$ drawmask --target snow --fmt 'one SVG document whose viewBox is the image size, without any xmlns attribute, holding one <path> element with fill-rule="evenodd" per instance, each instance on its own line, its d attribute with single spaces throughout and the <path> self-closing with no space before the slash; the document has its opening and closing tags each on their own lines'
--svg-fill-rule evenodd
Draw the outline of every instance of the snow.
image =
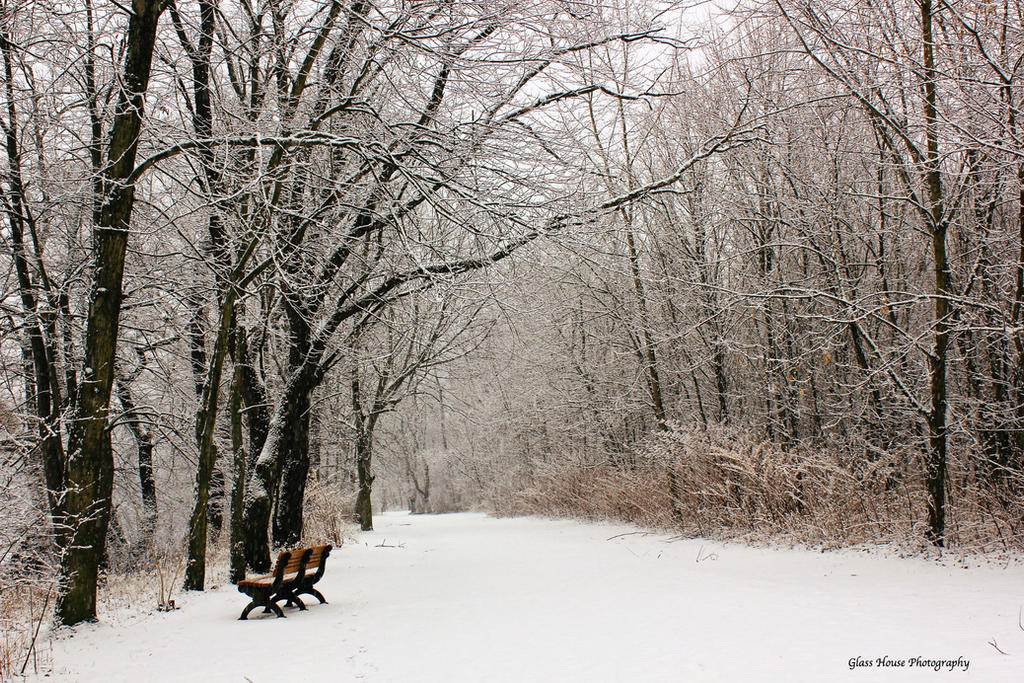
<svg viewBox="0 0 1024 683">
<path fill-rule="evenodd" d="M 623 526 L 525 518 L 495 519 L 479 514 L 419 516 L 390 512 L 375 519 L 377 528 L 332 553 L 321 587 L 330 605 L 310 604 L 308 613 L 286 609 L 287 619 L 262 617 L 236 621 L 247 600 L 229 585 L 203 594 L 177 595 L 181 610 L 81 626 L 52 642 L 53 671 L 45 681 L 285 681 L 287 673 L 333 681 L 795 681 L 1020 680 L 1024 666 L 1024 631 L 1017 623 L 1024 600 L 1024 567 L 950 567 L 920 559 L 902 559 L 852 552 L 834 553 L 756 548 L 698 540 L 674 540 Z M 936 672 L 926 660 L 960 660 Z M 883 656 L 898 665 L 881 667 Z"/>
</svg>

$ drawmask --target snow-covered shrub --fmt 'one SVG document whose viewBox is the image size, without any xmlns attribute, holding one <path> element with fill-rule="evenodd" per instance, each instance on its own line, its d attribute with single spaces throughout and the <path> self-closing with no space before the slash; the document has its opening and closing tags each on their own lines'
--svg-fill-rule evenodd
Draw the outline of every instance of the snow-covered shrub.
<svg viewBox="0 0 1024 683">
<path fill-rule="evenodd" d="M 48 623 L 57 590 L 56 567 L 46 501 L 41 497 L 38 482 L 41 474 L 32 465 L 29 443 L 18 438 L 15 421 L 0 422 L 0 542 L 0 682 L 23 671 L 32 673 L 40 663 L 40 654 L 35 648 L 42 626 Z"/>
<path fill-rule="evenodd" d="M 535 514 L 618 520 L 694 535 L 802 542 L 827 547 L 893 542 L 903 548 L 926 548 L 925 491 L 919 468 L 908 466 L 920 455 L 906 450 L 895 452 L 803 444 L 788 448 L 727 428 L 701 429 L 676 427 L 643 440 L 628 455 L 611 460 L 549 459 L 534 466 L 530 484 L 518 488 L 507 483 L 492 488 L 489 499 L 494 512 L 508 515 Z M 1013 506 L 962 477 L 952 479 L 949 507 L 950 543 L 961 550 L 1014 552 L 1024 548 L 1021 502 Z"/>
<path fill-rule="evenodd" d="M 312 479 L 306 487 L 303 516 L 303 545 L 312 545 L 329 543 L 339 548 L 344 541 L 353 538 L 358 527 L 354 521 L 355 492 Z"/>
</svg>

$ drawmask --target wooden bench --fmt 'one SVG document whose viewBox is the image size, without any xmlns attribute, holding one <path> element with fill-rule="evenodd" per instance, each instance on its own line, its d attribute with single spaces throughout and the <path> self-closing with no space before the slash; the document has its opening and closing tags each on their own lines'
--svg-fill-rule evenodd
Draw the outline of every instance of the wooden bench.
<svg viewBox="0 0 1024 683">
<path fill-rule="evenodd" d="M 326 603 L 325 597 L 313 586 L 322 578 L 326 564 L 326 560 L 332 549 L 331 544 L 282 552 L 277 559 L 273 573 L 239 582 L 238 591 L 253 598 L 243 611 L 239 619 L 244 621 L 255 607 L 263 607 L 265 612 L 273 612 L 282 619 L 285 615 L 277 603 L 283 600 L 289 606 L 295 606 L 303 611 L 307 609 L 299 596 L 304 594 L 313 595 L 322 604 Z"/>
</svg>

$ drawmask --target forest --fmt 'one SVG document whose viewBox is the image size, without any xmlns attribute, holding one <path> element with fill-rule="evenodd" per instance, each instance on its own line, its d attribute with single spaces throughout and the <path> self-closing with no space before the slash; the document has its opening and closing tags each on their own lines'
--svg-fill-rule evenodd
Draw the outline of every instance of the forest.
<svg viewBox="0 0 1024 683">
<path fill-rule="evenodd" d="M 1024 549 L 1024 7 L 1018 0 L 743 0 L 714 4 L 689 0 L 81 0 L 0 0 L 3 160 L 0 256 L 0 623 L 30 640 L 44 618 L 66 626 L 103 617 L 96 598 L 110 578 L 159 569 L 161 584 L 202 592 L 219 561 L 233 580 L 269 569 L 276 549 L 371 529 L 377 510 L 462 511 L 616 520 L 693 536 L 779 540 L 829 548 L 888 543 L 912 554 L 958 551 L 1008 557 Z M 0 656 L 20 660 L 24 640 L 12 637 Z"/>
</svg>

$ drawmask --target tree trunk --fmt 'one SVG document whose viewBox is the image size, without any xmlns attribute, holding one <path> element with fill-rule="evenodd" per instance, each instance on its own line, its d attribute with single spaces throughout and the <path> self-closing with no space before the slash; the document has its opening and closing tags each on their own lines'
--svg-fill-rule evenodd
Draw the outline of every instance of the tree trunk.
<svg viewBox="0 0 1024 683">
<path fill-rule="evenodd" d="M 284 547 L 298 543 L 302 533 L 304 492 L 309 470 L 309 439 L 311 395 L 319 380 L 314 372 L 302 386 L 297 386 L 294 398 L 285 405 L 284 420 L 279 448 L 279 463 L 273 490 L 278 494 L 272 529 L 273 544 L 277 547 Z M 287 295 L 285 308 L 289 325 L 289 374 L 296 374 L 311 350 L 310 328 L 303 302 Z"/>
<path fill-rule="evenodd" d="M 273 542 L 276 547 L 287 547 L 299 543 L 302 534 L 304 493 L 310 467 L 309 448 L 310 408 L 313 386 L 308 386 L 290 405 L 280 448 L 281 458 L 281 480 L 277 510 L 273 525 Z"/>
<path fill-rule="evenodd" d="M 5 144 L 8 162 L 8 190 L 5 204 L 10 225 L 13 259 L 23 311 L 26 317 L 28 344 L 24 348 L 31 371 L 26 373 L 25 388 L 27 403 L 37 419 L 38 439 L 51 518 L 56 522 L 64 516 L 60 493 L 64 490 L 65 457 L 60 428 L 61 414 L 59 385 L 56 380 L 54 362 L 57 357 L 55 335 L 47 336 L 40 309 L 41 302 L 36 293 L 40 284 L 46 283 L 41 261 L 37 258 L 38 278 L 32 277 L 29 253 L 25 239 L 26 226 L 32 232 L 32 218 L 25 203 L 18 137 L 19 133 L 13 81 L 13 62 L 12 45 L 7 34 L 6 26 L 1 26 L 0 51 L 3 57 L 8 120 L 5 130 Z"/>
<path fill-rule="evenodd" d="M 219 387 L 229 344 L 237 288 L 228 286 L 220 308 L 218 334 L 214 346 L 199 412 L 197 416 L 196 435 L 199 446 L 199 464 L 196 476 L 194 507 L 189 527 L 188 540 L 188 558 L 184 586 L 185 590 L 204 590 L 205 578 L 205 565 L 208 529 L 208 509 L 210 489 L 217 454 L 214 438 L 218 408 Z"/>
<path fill-rule="evenodd" d="M 244 500 L 244 513 L 243 530 L 245 538 L 245 548 L 246 562 L 251 569 L 258 572 L 268 572 L 271 564 L 269 530 L 274 492 L 277 486 L 282 441 L 286 438 L 285 431 L 288 427 L 288 406 L 299 400 L 315 376 L 316 363 L 308 363 L 300 368 L 286 383 L 280 402 L 270 422 L 265 442 L 255 462 L 248 480 Z"/>
<path fill-rule="evenodd" d="M 248 424 L 248 444 L 249 460 L 247 460 L 247 470 L 254 466 L 254 458 L 261 452 L 269 431 L 270 413 L 268 394 L 255 369 L 255 361 L 251 356 L 248 346 L 246 329 L 240 325 L 236 317 L 235 326 L 236 342 L 233 360 L 236 368 L 240 368 L 240 384 L 239 389 L 246 420 Z"/>
<path fill-rule="evenodd" d="M 351 386 L 353 412 L 356 430 L 355 447 L 355 460 L 357 472 L 358 490 L 354 513 L 362 531 L 369 531 L 373 529 L 372 510 L 372 488 L 374 480 L 372 473 L 373 430 L 376 415 L 367 416 L 362 407 L 360 382 L 358 376 L 358 370 L 354 370 Z"/>
<path fill-rule="evenodd" d="M 209 537 L 214 540 L 218 538 L 223 528 L 226 491 L 226 481 L 224 469 L 220 457 L 220 451 L 214 442 L 213 449 L 213 457 L 214 465 L 211 475 L 209 496 L 207 510 L 208 529 Z"/>
<path fill-rule="evenodd" d="M 364 432 L 357 436 L 355 444 L 355 453 L 358 481 L 358 490 L 355 508 L 355 515 L 362 531 L 373 531 L 372 496 L 372 487 L 375 478 L 372 473 L 372 455 L 373 441 L 372 434 Z"/>
<path fill-rule="evenodd" d="M 947 414 L 946 376 L 947 352 L 949 338 L 950 292 L 949 268 L 946 247 L 947 221 L 944 210 L 938 139 L 936 75 L 933 51 L 932 18 L 933 11 L 931 0 L 922 0 L 921 7 L 924 70 L 925 130 L 927 153 L 925 177 L 928 194 L 935 286 L 934 313 L 934 349 L 929 361 L 930 371 L 931 409 L 928 417 L 930 452 L 926 468 L 926 485 L 929 497 L 928 508 L 929 539 L 937 546 L 944 546 L 945 540 L 947 445 Z"/>
<path fill-rule="evenodd" d="M 416 472 L 415 462 L 411 456 L 407 456 L 405 462 L 407 475 L 412 483 L 412 491 L 409 498 L 409 505 L 410 513 L 415 514 L 427 514 L 430 510 L 430 481 L 429 466 L 424 462 L 424 476 L 422 486 Z"/>
<path fill-rule="evenodd" d="M 84 367 L 68 449 L 66 528 L 61 538 L 65 550 L 60 569 L 66 588 L 58 597 L 56 609 L 61 624 L 69 625 L 96 618 L 96 583 L 110 515 L 114 467 L 108 425 L 108 417 L 120 313 L 123 296 L 122 287 L 126 250 L 134 202 L 134 184 L 126 181 L 133 173 L 159 17 L 166 4 L 159 0 L 134 0 L 125 42 L 127 52 L 121 92 L 111 132 L 106 164 L 102 176 L 104 194 L 93 236 L 94 272 L 86 324 Z"/>
<path fill-rule="evenodd" d="M 714 341 L 714 368 L 716 392 L 719 410 L 719 422 L 724 425 L 728 425 L 730 421 L 727 401 L 728 389 L 726 371 L 725 345 L 723 339 L 719 339 Z"/>
<path fill-rule="evenodd" d="M 247 458 L 243 443 L 242 422 L 242 384 L 244 380 L 244 373 L 241 364 L 236 361 L 232 379 L 230 405 L 231 439 L 233 459 L 233 482 L 231 498 L 230 541 L 230 571 L 229 578 L 232 583 L 237 583 L 245 578 L 246 563 L 245 558 L 245 543 L 243 531 L 243 506 L 247 468 Z M 241 357 L 243 348 L 239 348 L 236 357 Z M 236 327 L 236 334 L 241 338 L 241 330 Z"/>
</svg>

